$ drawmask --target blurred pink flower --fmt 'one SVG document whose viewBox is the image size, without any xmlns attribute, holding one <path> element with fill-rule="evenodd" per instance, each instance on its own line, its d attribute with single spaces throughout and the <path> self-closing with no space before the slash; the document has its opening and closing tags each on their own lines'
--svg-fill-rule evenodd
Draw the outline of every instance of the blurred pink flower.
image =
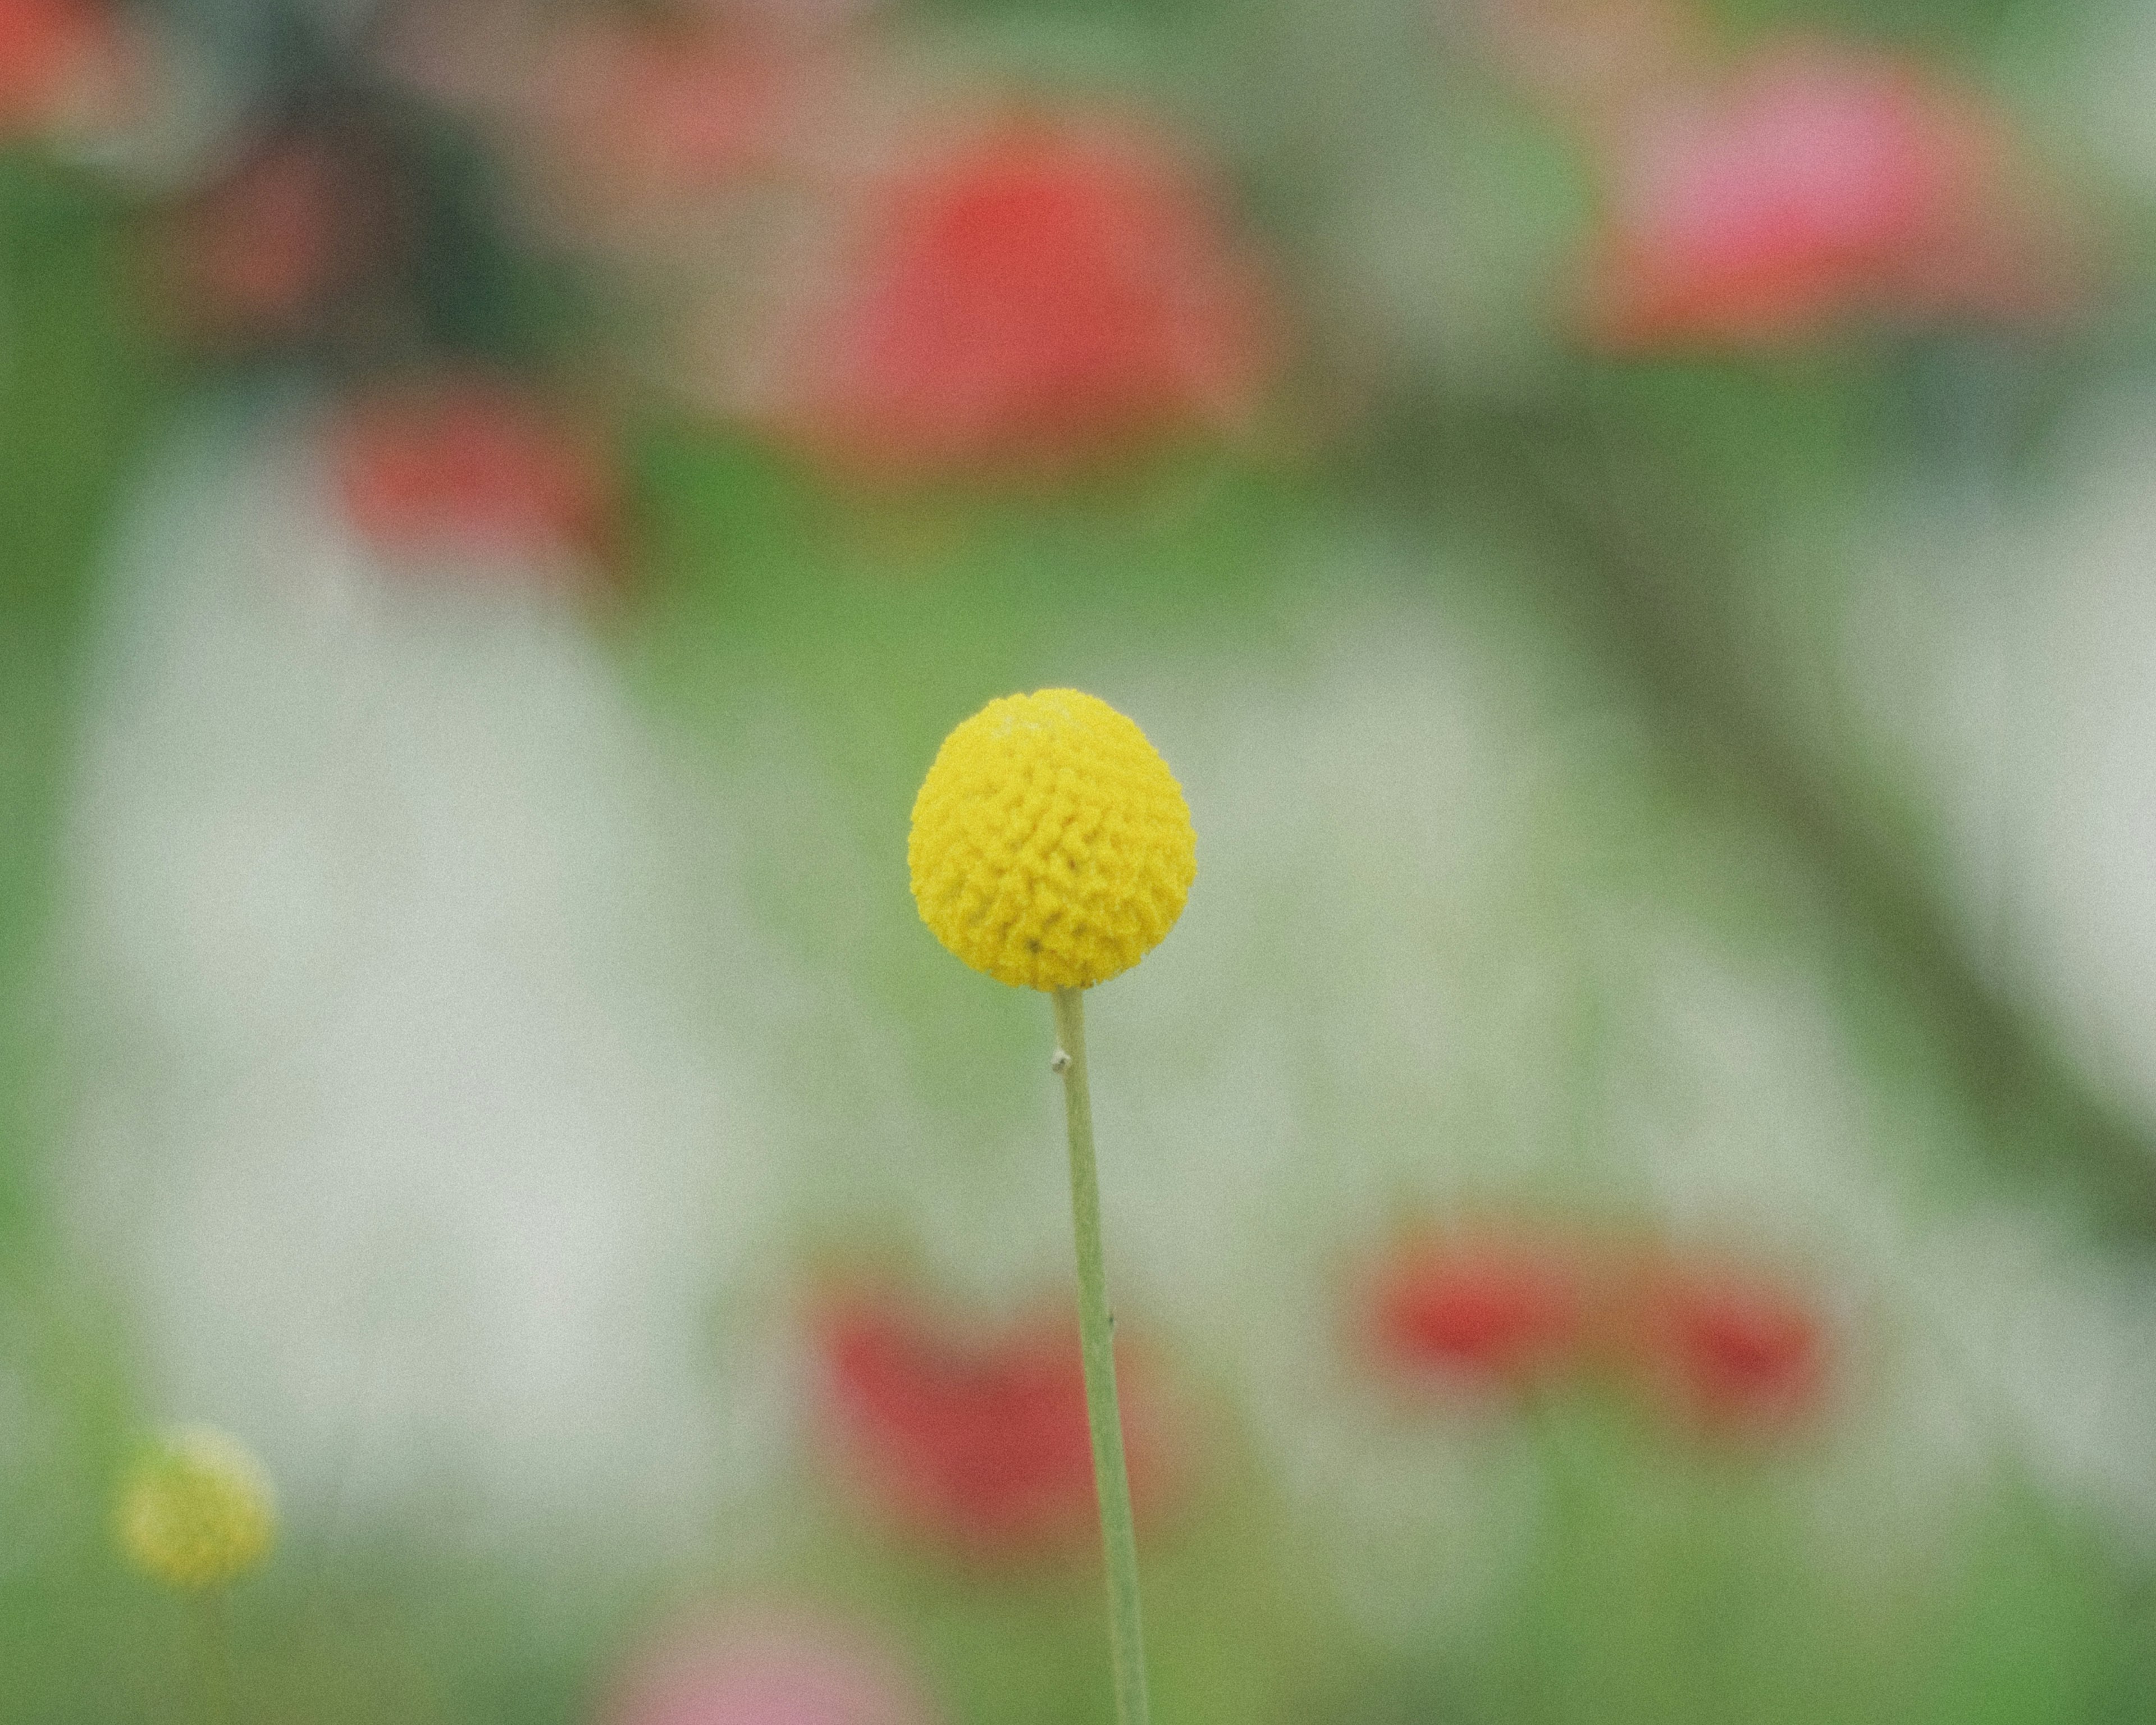
<svg viewBox="0 0 2156 1725">
<path fill-rule="evenodd" d="M 1006 120 L 870 177 L 830 275 L 810 282 L 793 311 L 761 416 L 841 465 L 903 476 L 956 470 L 1064 470 L 1168 435 L 1234 429 L 1251 416 L 1276 362 L 1276 318 L 1259 270 L 1232 239 L 1214 197 L 1162 141 L 1134 125 L 1040 117 Z"/>
<path fill-rule="evenodd" d="M 1577 1366 L 1586 1337 L 1589 1272 L 1584 1253 L 1569 1243 L 1543 1231 L 1502 1232 L 1485 1228 L 1458 1234 L 1421 1235 L 1397 1248 L 1378 1268 L 1369 1283 L 1368 1314 L 1374 1353 L 1385 1368 L 1400 1375 L 1485 1389 L 1519 1389 Z"/>
<path fill-rule="evenodd" d="M 1620 349 L 1668 344 L 1753 345 L 1805 336 L 1835 318 L 1871 311 L 2029 316 L 2055 308 L 2064 295 L 2055 224 L 2040 222 L 2014 162 L 2004 117 L 1912 60 L 1825 42 L 1783 44 L 1754 55 L 1718 86 L 1661 95 L 1640 105 L 1607 138 L 1605 214 L 1586 277 L 1586 320 L 1597 340 Z"/>
<path fill-rule="evenodd" d="M 565 552 L 602 557 L 610 545 L 619 502 L 617 478 L 594 437 L 563 413 L 506 381 L 472 374 L 451 373 L 385 386 L 348 405 L 330 430 L 332 469 L 343 506 L 354 527 L 377 548 L 393 554 L 549 560 Z"/>
<path fill-rule="evenodd" d="M 1092 1549 L 1097 1543 L 1095 1489 L 1077 1327 L 1074 1316 L 1037 1317 L 988 1334 L 963 1334 L 904 1296 L 884 1291 L 846 1293 L 824 1304 L 814 1317 L 814 1340 L 825 1373 L 826 1409 L 843 1460 L 879 1506 L 907 1529 L 978 1558 L 1017 1558 Z M 1142 1520 L 1158 1500 L 1169 1473 L 1158 1388 L 1144 1353 L 1119 1339 L 1116 1354 L 1128 1465 Z"/>
<path fill-rule="evenodd" d="M 930 1725 L 935 1716 L 901 1660 L 855 1630 L 803 1614 L 758 1611 L 718 1616 L 671 1630 L 634 1656 L 617 1679 L 600 1712 L 601 1725 Z"/>
<path fill-rule="evenodd" d="M 1815 1300 L 1798 1286 L 1766 1271 L 1726 1261 L 1689 1261 L 1656 1254 L 1639 1271 L 1626 1307 L 1629 1320 L 1622 1332 L 1623 1358 L 1663 1407 L 1682 1422 L 1709 1435 L 1760 1438 L 1800 1428 L 1824 1407 L 1829 1386 L 1830 1352 L 1829 1326 Z"/>
</svg>

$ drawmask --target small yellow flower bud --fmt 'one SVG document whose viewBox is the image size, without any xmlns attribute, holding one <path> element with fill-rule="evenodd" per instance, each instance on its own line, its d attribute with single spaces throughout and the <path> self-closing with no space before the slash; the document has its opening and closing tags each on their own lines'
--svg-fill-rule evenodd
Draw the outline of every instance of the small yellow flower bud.
<svg viewBox="0 0 2156 1725">
<path fill-rule="evenodd" d="M 924 922 L 946 947 L 971 966 L 1008 983 L 1045 990 L 1091 986 L 1129 968 L 1163 937 L 1182 912 L 1195 870 L 1195 837 L 1186 800 L 1166 763 L 1134 722 L 1093 696 L 1054 688 L 996 700 L 952 731 L 940 748 L 914 803 L 908 856 L 913 895 Z"/>
<path fill-rule="evenodd" d="M 167 1433 L 128 1470 L 116 1505 L 116 1531 L 125 1556 L 142 1574 L 178 1589 L 203 1589 L 228 1582 L 257 1567 L 267 1555 L 275 1535 L 274 1497 L 268 1476 L 253 1455 L 230 1437 L 208 1427 L 187 1427 Z"/>
</svg>

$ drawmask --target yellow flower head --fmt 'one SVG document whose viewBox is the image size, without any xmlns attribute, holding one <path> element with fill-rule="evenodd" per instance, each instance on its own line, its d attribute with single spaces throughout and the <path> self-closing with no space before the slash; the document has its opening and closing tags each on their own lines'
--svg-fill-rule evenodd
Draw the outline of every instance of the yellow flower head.
<svg viewBox="0 0 2156 1725">
<path fill-rule="evenodd" d="M 251 1454 L 221 1431 L 191 1426 L 167 1433 L 131 1468 L 123 1481 L 116 1507 L 116 1528 L 121 1548 L 131 1563 L 146 1575 L 176 1589 L 193 1589 L 223 1584 L 253 1569 L 266 1557 L 275 1535 L 274 1497 L 267 1475 Z"/>
<path fill-rule="evenodd" d="M 908 853 L 912 891 L 923 920 L 945 946 L 971 966 L 1008 983 L 1045 990 L 1091 986 L 1129 968 L 1163 937 L 1182 912 L 1195 870 L 1195 837 L 1186 800 L 1166 763 L 1134 722 L 1094 696 L 1064 688 L 997 699 L 950 732 L 915 799 Z"/>
</svg>

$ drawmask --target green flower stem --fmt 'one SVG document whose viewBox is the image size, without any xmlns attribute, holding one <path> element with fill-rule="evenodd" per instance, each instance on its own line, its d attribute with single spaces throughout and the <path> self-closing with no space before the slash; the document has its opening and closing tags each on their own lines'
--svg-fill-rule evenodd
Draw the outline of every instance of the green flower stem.
<svg viewBox="0 0 2156 1725">
<path fill-rule="evenodd" d="M 221 1583 L 199 1589 L 193 1599 L 202 1683 L 202 1697 L 205 1725 L 237 1725 L 238 1712 L 235 1702 L 231 1637 L 226 1589 Z"/>
<path fill-rule="evenodd" d="M 1148 1711 L 1134 1523 L 1115 1378 L 1111 1317 L 1106 1293 L 1095 1152 L 1086 1070 L 1081 988 L 1059 988 L 1051 994 L 1059 1051 L 1055 1068 L 1063 1078 L 1066 1105 L 1084 1378 L 1106 1570 L 1112 1671 L 1119 1725 L 1147 1725 Z"/>
</svg>

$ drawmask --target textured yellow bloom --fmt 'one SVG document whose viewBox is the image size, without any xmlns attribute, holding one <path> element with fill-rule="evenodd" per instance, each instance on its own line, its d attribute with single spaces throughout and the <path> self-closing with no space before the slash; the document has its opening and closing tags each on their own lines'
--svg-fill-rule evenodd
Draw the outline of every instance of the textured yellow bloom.
<svg viewBox="0 0 2156 1725">
<path fill-rule="evenodd" d="M 228 1582 L 255 1568 L 266 1557 L 275 1535 L 274 1497 L 269 1479 L 256 1459 L 234 1440 L 213 1429 L 190 1426 L 167 1434 L 131 1468 L 122 1484 L 116 1510 L 116 1532 L 123 1552 L 134 1566 L 151 1578 L 178 1589 L 202 1589 Z"/>
<path fill-rule="evenodd" d="M 1195 870 L 1195 837 L 1185 798 L 1164 761 L 1134 722 L 1096 697 L 1072 690 L 1054 689 L 998 699 L 957 726 L 943 742 L 914 803 L 908 856 L 913 895 L 925 922 L 948 949 L 970 965 L 1005 983 L 1045 990 L 1091 986 L 1129 968 L 1163 937 L 1182 911 Z"/>
</svg>

